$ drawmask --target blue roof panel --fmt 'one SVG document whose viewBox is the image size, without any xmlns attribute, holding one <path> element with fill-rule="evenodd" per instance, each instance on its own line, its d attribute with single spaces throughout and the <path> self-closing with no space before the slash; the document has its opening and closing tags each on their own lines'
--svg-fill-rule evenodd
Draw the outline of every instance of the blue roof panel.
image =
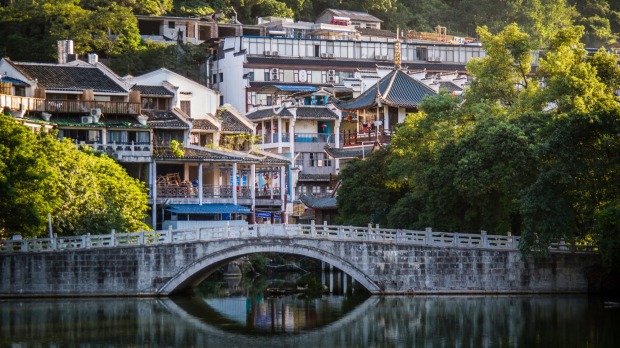
<svg viewBox="0 0 620 348">
<path fill-rule="evenodd" d="M 293 92 L 314 92 L 318 91 L 318 88 L 311 86 L 304 86 L 284 85 L 276 85 L 272 86 L 282 91 Z"/>
</svg>

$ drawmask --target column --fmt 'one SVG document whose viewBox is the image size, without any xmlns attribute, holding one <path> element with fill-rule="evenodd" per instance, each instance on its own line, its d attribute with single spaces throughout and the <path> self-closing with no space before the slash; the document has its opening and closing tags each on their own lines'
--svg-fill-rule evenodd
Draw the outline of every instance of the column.
<svg viewBox="0 0 620 348">
<path fill-rule="evenodd" d="M 279 176 L 280 188 L 281 208 L 282 214 L 281 219 L 281 223 L 286 223 L 286 203 L 287 205 L 285 191 L 286 190 L 285 171 L 285 167 L 281 165 L 280 170 L 280 178 Z"/>
<path fill-rule="evenodd" d="M 233 204 L 237 205 L 238 203 L 238 198 L 237 191 L 236 189 L 238 184 L 237 181 L 237 164 L 236 162 L 232 164 L 232 192 Z"/>
<path fill-rule="evenodd" d="M 201 162 L 199 163 L 198 172 L 198 193 L 197 191 L 199 205 L 203 205 L 203 163 Z"/>
<path fill-rule="evenodd" d="M 249 184 L 251 193 L 251 208 L 252 214 L 251 223 L 255 223 L 255 210 L 256 204 L 255 206 L 256 194 L 256 166 L 255 164 L 251 164 L 251 168 Z"/>
<path fill-rule="evenodd" d="M 157 228 L 156 224 L 157 220 L 157 213 L 156 204 L 157 198 L 156 167 L 156 163 L 154 159 L 151 164 L 151 173 L 150 180 L 152 203 L 152 226 L 155 231 Z"/>
<path fill-rule="evenodd" d="M 277 136 L 278 146 L 278 153 L 282 154 L 282 130 L 283 132 L 282 125 L 282 118 L 280 117 L 278 117 L 277 124 L 278 138 Z"/>
</svg>

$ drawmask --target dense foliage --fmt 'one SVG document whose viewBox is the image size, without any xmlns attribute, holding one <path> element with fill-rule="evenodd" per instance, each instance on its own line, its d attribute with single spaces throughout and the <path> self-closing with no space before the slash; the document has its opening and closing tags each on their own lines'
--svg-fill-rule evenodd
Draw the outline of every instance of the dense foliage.
<svg viewBox="0 0 620 348">
<path fill-rule="evenodd" d="M 474 79 L 463 99 L 446 94 L 424 100 L 419 113 L 409 115 L 397 130 L 387 153 L 371 154 L 366 161 L 353 162 L 351 170 L 344 168 L 341 192 L 338 199 L 342 223 L 373 223 L 378 212 L 384 214 L 383 226 L 420 229 L 429 226 L 441 231 L 477 232 L 483 229 L 495 234 L 513 233 L 521 236 L 523 251 L 546 250 L 549 243 L 562 239 L 572 243 L 597 242 L 608 265 L 620 267 L 620 205 L 620 108 L 614 92 L 620 88 L 620 70 L 616 56 L 601 50 L 590 57 L 579 41 L 585 30 L 580 25 L 560 28 L 550 39 L 549 48 L 534 74 L 529 73 L 529 50 L 532 45 L 529 37 L 514 24 L 493 36 L 486 27 L 478 31 L 489 56 L 469 63 L 468 68 Z M 370 182 L 375 198 L 370 203 L 364 194 L 368 189 L 360 182 L 379 168 L 388 168 L 386 176 Z M 395 192 L 394 187 L 406 188 Z"/>
<path fill-rule="evenodd" d="M 495 33 L 509 23 L 518 23 L 531 38 L 533 48 L 545 47 L 555 29 L 570 25 L 573 21 L 585 27 L 584 42 L 591 47 L 615 41 L 620 31 L 620 2 L 607 0 L 394 0 L 329 1 L 325 0 L 143 0 L 45 0 L 0 0 L 0 55 L 19 61 L 36 61 L 47 62 L 55 60 L 57 40 L 73 39 L 76 53 L 82 55 L 93 52 L 105 57 L 115 57 L 121 60 L 116 66 L 119 74 L 137 74 L 163 67 L 193 70 L 195 57 L 173 60 L 180 55 L 167 48 L 140 41 L 136 15 L 208 16 L 220 21 L 237 21 L 247 24 L 255 24 L 258 17 L 270 16 L 291 17 L 297 20 L 312 21 L 327 7 L 367 12 L 383 20 L 382 28 L 393 30 L 433 31 L 437 25 L 448 27 L 448 34 L 477 37 L 477 27 L 486 26 Z M 140 63 L 125 58 L 127 56 L 141 59 Z M 180 49 L 181 57 L 188 48 Z"/>
<path fill-rule="evenodd" d="M 16 233 L 28 236 L 46 236 L 47 214 L 51 214 L 53 231 L 59 235 L 73 235 L 109 233 L 112 228 L 118 231 L 135 231 L 149 228 L 144 222 L 147 208 L 147 196 L 144 184 L 129 176 L 124 169 L 111 158 L 85 149 L 80 150 L 70 141 L 58 141 L 54 135 L 48 133 L 34 134 L 28 129 L 8 116 L 0 115 L 0 238 Z"/>
</svg>

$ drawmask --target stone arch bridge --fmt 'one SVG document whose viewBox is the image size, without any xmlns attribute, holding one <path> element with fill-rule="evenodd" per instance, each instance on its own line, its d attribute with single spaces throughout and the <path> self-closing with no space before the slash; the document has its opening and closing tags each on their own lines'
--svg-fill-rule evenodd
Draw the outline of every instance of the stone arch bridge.
<svg viewBox="0 0 620 348">
<path fill-rule="evenodd" d="M 523 257 L 517 249 L 519 237 L 436 232 L 429 229 L 425 231 L 398 230 L 363 227 L 285 224 L 212 227 L 195 230 L 176 230 L 22 240 L 17 238 L 0 242 L 0 297 L 73 296 L 167 296 L 191 289 L 223 265 L 244 255 L 269 252 L 301 255 L 324 261 L 346 273 L 373 294 L 526 293 L 555 293 L 587 292 L 586 270 L 600 261 L 597 253 L 578 251 L 563 244 L 554 245 L 548 258 Z"/>
</svg>

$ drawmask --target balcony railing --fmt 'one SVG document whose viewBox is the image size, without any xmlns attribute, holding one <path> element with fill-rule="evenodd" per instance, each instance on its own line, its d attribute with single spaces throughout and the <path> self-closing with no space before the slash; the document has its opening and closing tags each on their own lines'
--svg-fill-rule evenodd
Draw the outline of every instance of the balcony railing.
<svg viewBox="0 0 620 348">
<path fill-rule="evenodd" d="M 105 144 L 99 143 L 90 144 L 95 150 L 105 152 L 112 152 L 121 153 L 126 156 L 135 155 L 139 156 L 150 155 L 152 151 L 152 147 L 150 143 L 146 142 L 114 142 Z"/>
<path fill-rule="evenodd" d="M 101 101 L 87 101 L 65 100 L 44 100 L 44 109 L 43 111 L 55 113 L 89 113 L 91 109 L 101 109 L 102 114 L 121 114 L 138 115 L 141 111 L 141 102 L 123 102 Z"/>
<path fill-rule="evenodd" d="M 334 143 L 334 134 L 330 133 L 296 133 L 294 138 L 296 143 Z"/>
<path fill-rule="evenodd" d="M 261 135 L 262 137 L 262 144 L 278 143 L 278 141 L 279 133 L 270 133 Z M 288 133 L 282 133 L 282 137 L 281 141 L 284 142 L 289 142 L 290 140 L 290 134 Z"/>
<path fill-rule="evenodd" d="M 8 95 L 4 94 L 0 94 L 0 108 L 8 108 L 12 110 L 43 111 L 43 104 L 45 101 L 44 99 L 34 98 L 19 96 Z"/>
<path fill-rule="evenodd" d="M 198 198 L 198 187 L 189 182 L 184 182 L 179 184 L 161 184 L 157 186 L 157 198 Z M 232 198 L 233 186 L 227 185 L 203 185 L 203 198 Z M 281 190 L 280 187 L 269 188 L 266 187 L 262 188 L 255 188 L 255 198 L 270 198 L 279 199 Z M 251 188 L 248 186 L 237 186 L 237 198 L 251 198 Z"/>
<path fill-rule="evenodd" d="M 340 138 L 341 146 L 345 147 L 348 146 L 357 146 L 367 143 L 377 141 L 383 144 L 391 142 L 391 133 L 384 131 L 380 131 L 376 128 L 373 130 L 369 130 L 365 132 L 345 131 L 342 133 Z"/>
</svg>

